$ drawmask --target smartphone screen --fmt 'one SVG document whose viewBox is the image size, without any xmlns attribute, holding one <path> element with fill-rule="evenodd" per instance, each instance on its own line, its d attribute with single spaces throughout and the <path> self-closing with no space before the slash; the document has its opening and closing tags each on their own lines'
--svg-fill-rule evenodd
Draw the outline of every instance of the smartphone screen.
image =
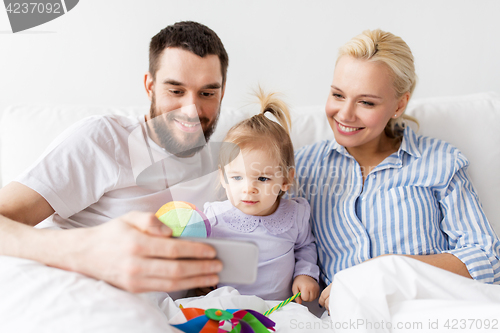
<svg viewBox="0 0 500 333">
<path fill-rule="evenodd" d="M 257 276 L 257 272 L 259 252 L 258 246 L 254 243 L 249 241 L 231 240 L 226 239 L 206 238 L 182 237 L 181 240 L 186 240 L 206 243 L 214 247 L 217 252 L 217 258 L 223 263 L 223 269 L 219 274 L 220 283 L 253 284 L 256 280 Z"/>
</svg>

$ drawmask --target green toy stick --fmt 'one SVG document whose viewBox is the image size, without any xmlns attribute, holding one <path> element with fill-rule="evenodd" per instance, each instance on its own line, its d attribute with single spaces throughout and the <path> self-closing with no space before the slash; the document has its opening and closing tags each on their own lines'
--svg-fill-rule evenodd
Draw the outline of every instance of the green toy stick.
<svg viewBox="0 0 500 333">
<path fill-rule="evenodd" d="M 269 315 L 276 310 L 277 310 L 286 305 L 292 301 L 296 298 L 300 296 L 301 294 L 299 291 L 298 293 L 289 298 L 275 306 L 269 310 L 264 313 L 265 317 Z"/>
</svg>

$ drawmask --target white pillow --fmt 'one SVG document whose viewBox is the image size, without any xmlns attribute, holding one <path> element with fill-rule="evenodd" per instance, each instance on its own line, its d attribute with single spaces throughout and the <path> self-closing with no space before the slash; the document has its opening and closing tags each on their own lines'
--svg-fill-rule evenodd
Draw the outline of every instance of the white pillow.
<svg viewBox="0 0 500 333">
<path fill-rule="evenodd" d="M 149 106 L 121 107 L 75 106 L 36 106 L 22 105 L 9 107 L 4 111 L 0 124 L 0 150 L 1 154 L 0 163 L 0 179 L 4 185 L 15 178 L 34 163 L 52 141 L 62 132 L 72 124 L 86 117 L 94 115 L 116 114 L 127 116 L 139 116 L 149 113 Z M 239 110 L 223 108 L 219 123 L 212 138 L 219 141 L 223 139 L 227 130 L 237 122 L 249 117 L 251 110 Z"/>
<path fill-rule="evenodd" d="M 317 106 L 301 107 L 291 110 L 292 124 L 292 129 L 291 134 L 293 145 L 296 150 L 303 146 L 327 139 L 333 139 L 334 137 L 333 132 L 327 120 L 325 112 L 325 105 L 321 105 Z"/>
<path fill-rule="evenodd" d="M 5 185 L 24 171 L 39 157 L 50 143 L 63 131 L 74 123 L 88 116 L 106 114 L 137 115 L 147 112 L 147 108 L 136 107 L 124 108 L 80 106 L 34 106 L 23 105 L 9 107 L 4 111 L 0 124 L 0 149 L 1 153 L 0 166 L 2 184 Z"/>
</svg>

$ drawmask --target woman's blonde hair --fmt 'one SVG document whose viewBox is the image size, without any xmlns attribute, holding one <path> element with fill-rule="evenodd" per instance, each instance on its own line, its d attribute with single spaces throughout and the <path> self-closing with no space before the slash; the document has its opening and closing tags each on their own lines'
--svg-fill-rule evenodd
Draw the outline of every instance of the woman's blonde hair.
<svg viewBox="0 0 500 333">
<path fill-rule="evenodd" d="M 290 137 L 291 121 L 290 113 L 287 104 L 277 97 L 276 93 L 265 94 L 260 87 L 256 93 L 262 107 L 258 114 L 235 125 L 229 130 L 224 140 L 225 143 L 232 143 L 222 145 L 219 155 L 219 169 L 221 169 L 225 178 L 224 166 L 231 162 L 243 150 L 265 150 L 271 158 L 276 158 L 286 183 L 293 184 L 293 170 L 295 169 L 293 144 Z M 266 116 L 267 112 L 276 118 L 278 122 L 273 121 Z M 280 193 L 280 198 L 283 194 L 284 193 Z"/>
<path fill-rule="evenodd" d="M 337 61 L 344 55 L 350 56 L 354 58 L 368 61 L 384 63 L 389 69 L 393 77 L 395 91 L 397 99 L 409 91 L 411 98 L 417 82 L 417 76 L 415 72 L 414 58 L 408 45 L 399 37 L 391 33 L 377 29 L 375 30 L 365 30 L 359 35 L 353 38 L 339 49 L 339 53 Z M 404 114 L 396 119 L 391 118 L 386 127 L 385 131 L 388 136 L 393 138 L 402 135 L 402 130 L 405 126 L 404 122 L 405 118 L 418 124 L 418 121 L 412 117 Z"/>
</svg>

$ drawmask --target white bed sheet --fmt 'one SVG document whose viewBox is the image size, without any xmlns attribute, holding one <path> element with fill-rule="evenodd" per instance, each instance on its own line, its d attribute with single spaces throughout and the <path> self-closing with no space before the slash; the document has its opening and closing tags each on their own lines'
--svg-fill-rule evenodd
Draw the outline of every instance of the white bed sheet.
<svg viewBox="0 0 500 333">
<path fill-rule="evenodd" d="M 178 303 L 185 307 L 222 308 L 248 308 L 263 312 L 280 302 L 265 301 L 255 296 L 242 296 L 235 289 L 227 287 L 219 289 L 202 298 L 181 299 L 174 302 L 166 293 L 156 293 L 134 294 L 123 291 L 104 282 L 93 279 L 80 274 L 49 267 L 33 261 L 5 256 L 0 256 L 0 332 L 31 333 L 65 333 L 70 332 L 115 333 L 166 333 L 179 331 L 169 325 L 169 320 L 180 314 Z M 314 322 L 323 322 L 304 306 L 292 303 L 282 310 L 272 314 L 270 318 L 278 323 L 278 332 L 303 332 L 290 329 L 290 321 L 297 318 Z M 309 332 L 318 332 L 316 329 Z"/>
<path fill-rule="evenodd" d="M 292 303 L 270 315 L 270 319 L 276 322 L 276 332 L 466 332 L 500 331 L 500 322 L 491 330 L 494 321 L 500 321 L 500 286 L 482 284 L 402 256 L 385 256 L 340 272 L 335 277 L 331 291 L 330 304 L 331 317 L 325 316 L 321 319 L 310 313 L 306 307 Z M 215 291 L 203 298 L 182 299 L 174 301 L 164 293 L 131 294 L 80 274 L 48 267 L 32 261 L 9 257 L 0 257 L 0 332 L 98 332 L 136 333 L 177 332 L 169 324 L 169 320 L 179 321 L 181 314 L 178 306 L 208 308 L 248 308 L 262 312 L 279 303 L 275 301 L 265 301 L 257 297 L 240 295 L 236 290 L 226 287 Z M 464 329 L 461 320 L 467 320 Z M 491 328 L 485 329 L 488 320 Z"/>
<path fill-rule="evenodd" d="M 500 286 L 484 284 L 440 269 L 407 257 L 394 255 L 381 257 L 350 268 L 339 273 L 335 276 L 330 295 L 330 308 L 333 328 L 340 332 L 435 332 L 489 332 L 500 331 Z M 493 320 L 497 323 L 495 330 L 491 328 Z M 485 329 L 486 322 L 489 321 L 490 329 Z"/>
<path fill-rule="evenodd" d="M 0 256 L 0 333 L 23 333 L 27 332 L 50 333 L 72 333 L 87 332 L 126 333 L 131 332 L 165 333 L 172 332 L 165 316 L 149 303 L 138 295 L 132 294 L 116 288 L 104 282 L 89 278 L 81 274 L 48 267 L 33 261 L 10 257 Z"/>
</svg>

